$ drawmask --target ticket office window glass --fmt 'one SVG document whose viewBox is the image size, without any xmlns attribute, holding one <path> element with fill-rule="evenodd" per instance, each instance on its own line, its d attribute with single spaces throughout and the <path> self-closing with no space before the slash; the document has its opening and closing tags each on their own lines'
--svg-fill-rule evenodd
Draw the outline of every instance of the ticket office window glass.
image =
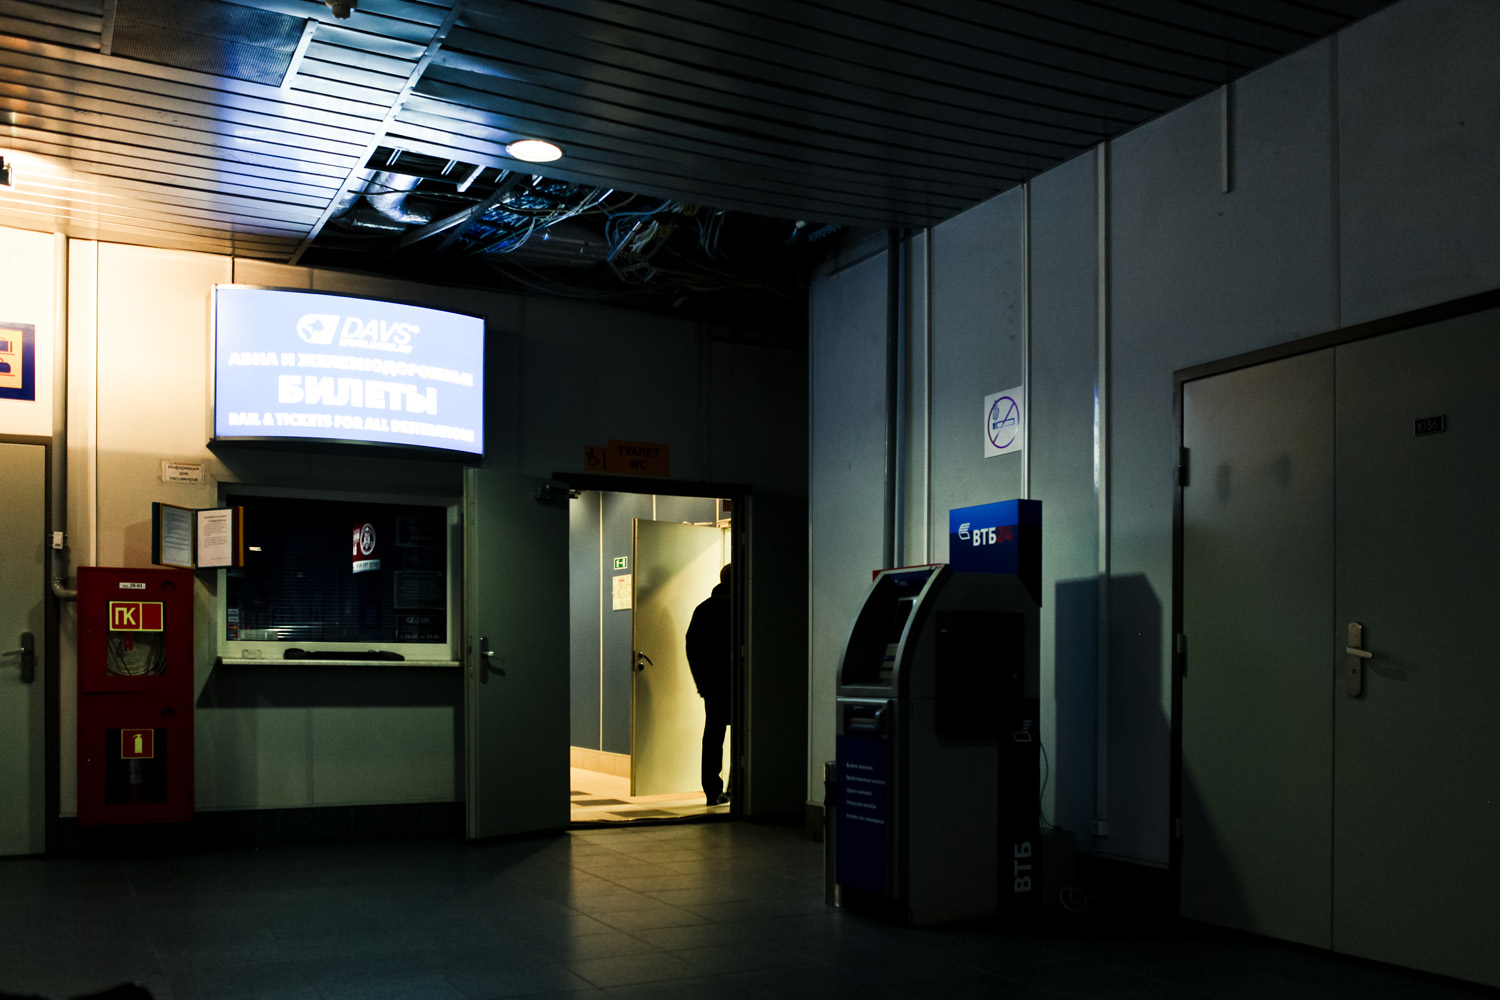
<svg viewBox="0 0 1500 1000">
<path fill-rule="evenodd" d="M 226 503 L 244 508 L 245 566 L 226 571 L 221 641 L 249 654 L 266 643 L 262 656 L 280 657 L 286 648 L 401 650 L 409 657 L 441 659 L 449 656 L 451 625 L 450 545 L 454 515 L 452 508 L 430 505 L 281 497 L 229 495 Z"/>
</svg>

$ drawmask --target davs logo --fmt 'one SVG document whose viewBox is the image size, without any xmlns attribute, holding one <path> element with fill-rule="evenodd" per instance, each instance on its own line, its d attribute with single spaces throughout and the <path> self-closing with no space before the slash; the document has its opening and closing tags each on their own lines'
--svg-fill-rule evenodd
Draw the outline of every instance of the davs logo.
<svg viewBox="0 0 1500 1000">
<path fill-rule="evenodd" d="M 338 334 L 338 346 L 411 354 L 411 339 L 420 329 L 416 324 L 372 318 L 366 319 L 356 316 L 345 317 L 334 314 L 306 314 L 297 321 L 297 331 L 300 338 L 306 342 L 318 345 L 330 345 Z"/>
<path fill-rule="evenodd" d="M 297 321 L 297 332 L 299 337 L 306 342 L 318 345 L 326 345 L 331 343 L 338 326 L 340 317 L 332 314 L 306 314 Z"/>
<path fill-rule="evenodd" d="M 417 325 L 404 322 L 393 322 L 376 318 L 365 319 L 355 316 L 344 318 L 340 333 L 339 346 L 403 353 L 411 353 L 410 340 L 420 330 Z"/>
</svg>

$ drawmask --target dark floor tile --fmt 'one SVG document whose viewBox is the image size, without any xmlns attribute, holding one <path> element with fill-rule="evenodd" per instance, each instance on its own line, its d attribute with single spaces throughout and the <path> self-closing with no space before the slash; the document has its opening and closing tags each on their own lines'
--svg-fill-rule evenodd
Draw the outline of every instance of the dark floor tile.
<svg viewBox="0 0 1500 1000">
<path fill-rule="evenodd" d="M 415 977 L 365 980 L 320 986 L 320 994 L 323 1000 L 466 1000 L 465 995 L 455 988 L 453 984 L 439 974 Z"/>
<path fill-rule="evenodd" d="M 496 1000 L 503 998 L 552 994 L 592 990 L 591 984 L 561 964 L 556 963 L 507 964 L 487 970 L 447 975 L 448 982 L 464 997 L 474 1000 Z"/>
<path fill-rule="evenodd" d="M 665 954 L 631 955 L 566 962 L 566 967 L 593 986 L 607 988 L 703 977 L 703 971 L 682 960 Z"/>
<path fill-rule="evenodd" d="M 674 950 L 670 954 L 702 970 L 706 975 L 752 971 L 805 964 L 808 959 L 787 949 L 767 944 L 754 945 L 741 941 L 731 941 L 720 944 Z"/>
<path fill-rule="evenodd" d="M 234 994 L 257 995 L 278 990 L 292 990 L 305 989 L 312 984 L 304 977 L 300 969 L 291 962 L 273 962 L 232 968 L 226 967 L 202 966 L 170 974 L 170 984 L 175 994 L 184 998 L 203 998 Z"/>
<path fill-rule="evenodd" d="M 628 933 L 665 927 L 676 927 L 704 923 L 705 917 L 689 911 L 643 899 L 641 908 L 615 911 L 598 915 L 596 919 L 611 927 Z"/>
<path fill-rule="evenodd" d="M 663 950 L 639 936 L 621 931 L 611 931 L 606 933 L 573 937 L 544 945 L 542 949 L 551 958 L 559 960 L 582 960 L 651 953 Z"/>
</svg>

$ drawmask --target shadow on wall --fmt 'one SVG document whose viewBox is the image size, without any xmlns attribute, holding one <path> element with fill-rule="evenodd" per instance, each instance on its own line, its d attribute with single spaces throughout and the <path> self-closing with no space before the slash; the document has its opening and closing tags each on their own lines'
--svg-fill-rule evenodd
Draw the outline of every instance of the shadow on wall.
<svg viewBox="0 0 1500 1000">
<path fill-rule="evenodd" d="M 1165 631 L 1162 604 L 1143 574 L 1129 574 L 1110 579 L 1110 686 L 1106 726 L 1110 750 L 1106 774 L 1109 796 L 1103 816 L 1097 802 L 1099 713 L 1098 664 L 1099 580 L 1093 577 L 1057 582 L 1053 596 L 1055 612 L 1054 663 L 1055 732 L 1047 743 L 1051 771 L 1046 775 L 1054 792 L 1053 824 L 1075 833 L 1081 852 L 1127 857 L 1137 852 L 1135 846 L 1124 847 L 1126 833 L 1158 827 L 1171 831 L 1171 725 L 1164 708 L 1161 661 Z M 1214 875 L 1213 893 L 1223 900 L 1225 913 L 1244 915 L 1244 894 L 1212 828 L 1198 830 L 1190 848 Z M 1182 790 L 1184 809 L 1198 799 L 1191 774 L 1183 773 Z M 1117 837 L 1095 837 L 1093 820 L 1106 817 Z M 1168 912 L 1176 913 L 1178 902 L 1173 898 L 1156 901 Z"/>
<path fill-rule="evenodd" d="M 1054 590 L 1054 682 L 1055 732 L 1045 739 L 1050 767 L 1045 777 L 1054 791 L 1054 809 L 1049 819 L 1058 827 L 1074 832 L 1079 850 L 1093 850 L 1094 842 L 1090 826 L 1095 814 L 1097 692 L 1098 578 L 1089 578 L 1056 582 Z"/>
<path fill-rule="evenodd" d="M 1096 819 L 1122 820 L 1126 829 L 1135 828 L 1158 807 L 1163 818 L 1169 808 L 1170 727 L 1161 706 L 1162 605 L 1143 573 L 1109 578 L 1109 666 L 1108 717 L 1099 719 L 1099 578 L 1060 581 L 1055 585 L 1054 692 L 1057 731 L 1049 750 L 1056 801 L 1055 824 L 1079 834 L 1079 845 L 1109 853 L 1109 844 L 1101 839 L 1095 844 L 1091 826 Z M 1096 799 L 1098 784 L 1098 735 L 1102 727 L 1108 733 L 1109 751 L 1105 776 L 1111 799 L 1101 808 Z"/>
<path fill-rule="evenodd" d="M 1107 718 L 1099 718 L 1099 581 L 1097 577 L 1060 581 L 1055 585 L 1054 694 L 1056 732 L 1048 747 L 1055 801 L 1053 824 L 1075 833 L 1080 850 L 1127 857 L 1146 856 L 1139 832 L 1168 827 L 1170 806 L 1170 725 L 1165 713 L 1160 664 L 1163 650 L 1163 612 L 1161 603 L 1144 574 L 1127 574 L 1109 578 L 1109 689 L 1106 693 Z M 1097 800 L 1099 788 L 1098 733 L 1107 733 L 1108 753 L 1104 778 L 1109 799 L 1101 806 Z M 1094 820 L 1107 819 L 1115 840 L 1094 835 Z"/>
</svg>

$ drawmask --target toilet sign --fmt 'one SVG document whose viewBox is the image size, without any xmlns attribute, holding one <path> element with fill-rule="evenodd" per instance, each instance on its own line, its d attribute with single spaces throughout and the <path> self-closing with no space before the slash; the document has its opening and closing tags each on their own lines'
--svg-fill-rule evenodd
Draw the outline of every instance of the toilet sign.
<svg viewBox="0 0 1500 1000">
<path fill-rule="evenodd" d="M 154 757 L 154 729 L 121 729 L 121 759 L 148 759 Z"/>
<path fill-rule="evenodd" d="M 984 397 L 984 456 L 991 457 L 1021 452 L 1023 448 L 1025 424 L 1025 409 L 1024 386 L 1011 389 Z"/>
</svg>

